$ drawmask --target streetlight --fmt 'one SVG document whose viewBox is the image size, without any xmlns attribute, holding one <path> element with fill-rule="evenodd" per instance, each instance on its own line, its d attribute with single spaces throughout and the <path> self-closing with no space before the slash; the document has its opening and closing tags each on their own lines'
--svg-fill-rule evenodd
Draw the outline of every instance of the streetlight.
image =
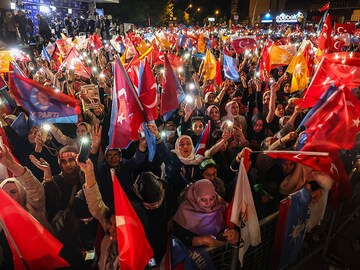
<svg viewBox="0 0 360 270">
<path fill-rule="evenodd" d="M 190 8 L 192 8 L 192 4 L 188 4 L 190 5 L 185 9 L 184 13 L 185 12 Z"/>
<path fill-rule="evenodd" d="M 217 23 L 217 18 L 219 14 L 219 10 L 215 10 L 215 19 Z"/>
<path fill-rule="evenodd" d="M 202 9 L 198 8 L 197 9 L 192 17 L 193 20 L 195 16 L 199 11 L 200 13 L 200 10 Z"/>
</svg>

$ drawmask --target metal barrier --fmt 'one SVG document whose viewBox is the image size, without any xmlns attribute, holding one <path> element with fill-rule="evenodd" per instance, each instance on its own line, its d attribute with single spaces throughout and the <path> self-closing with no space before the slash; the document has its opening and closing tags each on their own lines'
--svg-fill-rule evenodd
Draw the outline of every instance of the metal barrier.
<svg viewBox="0 0 360 270">
<path fill-rule="evenodd" d="M 256 270 L 264 270 L 269 269 L 270 265 L 271 255 L 274 238 L 276 227 L 277 222 L 278 212 L 276 212 L 259 221 L 261 233 L 261 244 L 255 247 L 250 246 L 245 254 L 244 259 L 243 269 Z"/>
<path fill-rule="evenodd" d="M 335 211 L 332 210 L 331 199 L 330 199 L 323 219 L 321 225 L 315 227 L 311 232 L 307 232 L 304 241 L 302 251 L 297 260 L 288 269 L 303 269 L 302 264 L 317 254 L 321 251 L 324 259 L 328 256 L 328 247 L 333 236 L 343 229 L 360 210 L 360 183 L 355 183 L 352 188 L 353 192 L 352 198 L 340 204 L 339 208 Z M 277 224 L 278 212 L 276 212 L 259 221 L 262 243 L 255 247 L 250 246 L 245 254 L 242 269 L 249 270 L 265 270 L 270 269 L 270 264 L 275 233 Z M 226 244 L 217 248 L 212 248 L 206 249 L 212 259 L 217 270 L 230 270 L 232 261 L 233 250 L 230 244 Z M 150 269 L 159 269 L 158 266 Z"/>
<path fill-rule="evenodd" d="M 232 258 L 232 249 L 231 245 L 227 244 L 224 244 L 223 246 L 213 249 L 208 249 L 208 252 L 213 261 L 215 266 L 217 270 L 230 270 L 231 266 Z"/>
</svg>

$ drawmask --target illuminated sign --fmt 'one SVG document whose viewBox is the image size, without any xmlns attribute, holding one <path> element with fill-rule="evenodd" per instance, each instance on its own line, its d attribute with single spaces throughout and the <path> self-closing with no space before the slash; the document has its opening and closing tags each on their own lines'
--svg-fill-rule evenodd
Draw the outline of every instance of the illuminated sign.
<svg viewBox="0 0 360 270">
<path fill-rule="evenodd" d="M 276 22 L 279 23 L 290 23 L 301 22 L 304 17 L 303 13 L 299 12 L 295 14 L 289 14 L 281 13 L 280 15 L 276 16 Z"/>
</svg>

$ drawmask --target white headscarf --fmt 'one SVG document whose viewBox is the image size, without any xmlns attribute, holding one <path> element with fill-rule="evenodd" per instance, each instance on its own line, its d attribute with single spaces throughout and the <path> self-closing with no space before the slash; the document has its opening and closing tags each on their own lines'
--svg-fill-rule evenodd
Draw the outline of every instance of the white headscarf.
<svg viewBox="0 0 360 270">
<path fill-rule="evenodd" d="M 177 139 L 175 145 L 175 149 L 171 151 L 174 153 L 175 153 L 182 163 L 186 165 L 200 165 L 204 158 L 202 155 L 195 155 L 194 148 L 192 141 L 190 137 L 186 135 L 182 135 Z M 192 147 L 190 155 L 187 157 L 186 158 L 181 155 L 179 149 L 179 145 L 181 140 L 183 139 L 185 138 L 189 139 L 190 142 Z"/>
</svg>

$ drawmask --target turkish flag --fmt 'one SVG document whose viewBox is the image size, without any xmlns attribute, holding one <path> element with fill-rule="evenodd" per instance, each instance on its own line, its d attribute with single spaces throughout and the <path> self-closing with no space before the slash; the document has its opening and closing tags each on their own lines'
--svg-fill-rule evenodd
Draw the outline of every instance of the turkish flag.
<svg viewBox="0 0 360 270">
<path fill-rule="evenodd" d="M 336 23 L 335 21 L 334 28 L 335 35 L 346 33 L 353 34 L 356 28 L 356 27 L 355 23 L 344 23 L 346 24 Z"/>
<path fill-rule="evenodd" d="M 246 51 L 247 50 L 255 50 L 257 47 L 256 38 L 253 36 L 240 36 L 238 37 L 233 37 L 231 43 L 236 53 L 242 53 Z"/>
<path fill-rule="evenodd" d="M 15 269 L 57 269 L 57 268 L 69 266 L 68 262 L 59 256 L 59 253 L 63 245 L 37 221 L 4 191 L 0 188 L 0 219 L 5 228 L 5 235 L 12 250 Z M 27 267 L 23 264 L 25 260 Z M 36 248 L 33 247 L 36 242 Z"/>
<path fill-rule="evenodd" d="M 262 51 L 261 57 L 259 59 L 259 66 L 260 78 L 262 81 L 266 81 L 267 79 L 267 74 L 271 73 L 270 72 L 270 52 L 273 42 L 267 40 Z"/>
<path fill-rule="evenodd" d="M 141 222 L 127 197 L 120 184 L 115 174 L 114 169 L 111 169 L 112 179 L 114 194 L 115 215 L 117 238 L 120 262 L 120 266 L 122 270 L 143 270 L 150 260 L 154 255 L 153 251 L 147 240 L 144 229 Z"/>
<path fill-rule="evenodd" d="M 330 6 L 330 2 L 328 2 L 328 3 L 324 5 L 324 6 L 319 9 L 320 13 L 321 12 L 328 10 L 329 10 Z"/>
<path fill-rule="evenodd" d="M 102 47 L 103 49 L 103 45 L 101 40 L 99 36 L 95 33 L 94 34 L 90 36 L 89 41 L 90 46 L 94 49 L 97 50 L 101 49 Z"/>
<path fill-rule="evenodd" d="M 319 99 L 322 94 L 329 88 L 331 84 L 338 86 L 343 85 L 349 89 L 357 88 L 360 84 L 360 53 L 348 52 L 340 52 L 338 53 L 328 54 L 324 56 L 319 64 L 312 80 L 308 88 L 304 93 L 303 100 L 298 104 L 302 108 L 308 108 L 314 106 Z"/>
<path fill-rule="evenodd" d="M 184 60 L 180 57 L 174 54 L 167 53 L 166 55 L 171 65 L 174 69 L 176 69 L 183 66 L 184 62 Z M 163 52 L 159 52 L 154 54 L 154 56 L 157 58 L 153 59 L 153 65 L 164 65 L 165 59 L 165 54 Z"/>
<path fill-rule="evenodd" d="M 179 100 L 178 96 L 183 96 L 184 94 L 180 84 L 169 61 L 167 57 L 167 55 L 165 55 L 164 71 L 164 75 L 162 85 L 161 99 L 160 108 L 160 115 L 164 116 L 164 114 L 172 111 L 177 109 L 179 105 Z"/>
<path fill-rule="evenodd" d="M 343 47 L 344 47 L 345 43 L 344 40 L 343 40 L 339 38 L 335 38 L 335 37 L 331 39 L 329 47 L 329 51 L 332 52 L 341 52 Z"/>
<path fill-rule="evenodd" d="M 126 148 L 132 140 L 138 140 L 138 131 L 141 123 L 145 121 L 140 105 L 140 102 L 133 85 L 119 59 L 115 59 L 114 78 L 113 98 L 109 133 L 109 144 L 115 148 Z"/>
<path fill-rule="evenodd" d="M 329 48 L 331 40 L 332 28 L 330 17 L 330 15 L 327 15 L 325 22 L 323 25 L 319 40 L 319 48 L 322 52 L 323 51 L 328 48 Z"/>
<path fill-rule="evenodd" d="M 278 159 L 284 159 L 292 161 L 296 163 L 299 163 L 307 166 L 314 169 L 315 171 L 324 172 L 328 172 L 327 166 L 328 167 L 331 163 L 331 159 L 329 155 L 330 154 L 326 152 L 304 151 L 264 151 L 263 153 L 273 158 Z"/>
<path fill-rule="evenodd" d="M 354 144 L 357 132 L 360 132 L 360 101 L 347 89 L 341 89 L 339 88 L 332 93 L 328 98 L 315 112 L 306 122 L 305 125 L 307 128 L 306 132 L 307 138 L 307 142 L 315 146 L 327 145 L 323 149 L 344 149 L 348 150 L 352 148 Z"/>
<path fill-rule="evenodd" d="M 141 80 L 140 93 L 140 94 L 139 98 L 144 108 L 147 118 L 148 121 L 155 120 L 158 118 L 158 111 L 157 90 L 157 86 L 153 72 L 149 63 L 146 59 L 145 61 L 144 69 Z"/>
<path fill-rule="evenodd" d="M 72 48 L 68 54 L 66 58 L 62 63 L 59 69 L 61 69 L 65 66 L 67 71 L 69 71 L 69 69 L 74 68 L 74 72 L 78 75 L 86 78 L 90 78 L 91 76 L 91 72 L 89 68 L 82 62 L 78 56 L 78 54 L 74 48 Z"/>
</svg>

